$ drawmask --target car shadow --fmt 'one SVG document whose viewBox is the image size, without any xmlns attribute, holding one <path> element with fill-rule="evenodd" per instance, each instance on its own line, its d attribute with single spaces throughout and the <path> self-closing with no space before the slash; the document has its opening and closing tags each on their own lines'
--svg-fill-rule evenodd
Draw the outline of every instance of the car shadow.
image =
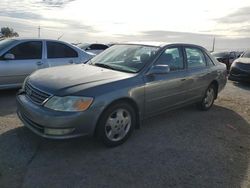
<svg viewBox="0 0 250 188">
<path fill-rule="evenodd" d="M 244 187 L 244 182 L 247 177 L 249 148 L 250 145 L 249 138 L 250 129 L 249 124 L 245 119 L 235 112 L 229 109 L 215 105 L 210 111 L 206 112 L 198 111 L 192 106 L 166 113 L 146 120 L 141 128 L 134 133 L 127 142 L 120 146 L 115 148 L 107 148 L 92 138 L 79 138 L 67 140 L 49 140 L 41 138 L 35 135 L 25 127 L 21 127 L 10 130 L 0 135 L 0 187 L 117 187 L 213 187 Z"/>
<path fill-rule="evenodd" d="M 18 91 L 17 89 L 12 89 L 10 90 L 0 90 L 0 116 L 3 116 L 15 113 L 16 111 L 16 102 L 15 98 L 16 94 Z"/>
<path fill-rule="evenodd" d="M 233 83 L 232 81 L 233 85 L 242 89 L 250 91 L 250 82 L 239 82 L 233 81 Z"/>
</svg>

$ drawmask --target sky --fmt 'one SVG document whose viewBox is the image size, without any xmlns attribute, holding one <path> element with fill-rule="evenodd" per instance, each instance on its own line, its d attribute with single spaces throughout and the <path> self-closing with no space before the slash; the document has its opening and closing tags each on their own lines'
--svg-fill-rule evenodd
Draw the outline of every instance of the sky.
<svg viewBox="0 0 250 188">
<path fill-rule="evenodd" d="M 38 37 L 38 27 L 40 26 L 41 38 L 47 38 L 58 39 L 73 43 L 98 42 L 106 43 L 111 42 L 140 41 L 182 42 L 201 45 L 210 50 L 212 49 L 213 39 L 215 36 L 215 50 L 222 50 L 226 49 L 237 50 L 242 50 L 250 47 L 250 0 L 244 0 L 231 1 L 225 0 L 127 0 L 28 0 L 0 0 L 0 27 L 12 27 L 22 37 Z"/>
</svg>

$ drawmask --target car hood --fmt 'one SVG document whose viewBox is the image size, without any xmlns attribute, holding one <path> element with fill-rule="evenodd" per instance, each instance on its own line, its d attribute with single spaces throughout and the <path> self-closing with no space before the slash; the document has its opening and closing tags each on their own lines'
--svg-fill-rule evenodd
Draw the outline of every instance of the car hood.
<svg viewBox="0 0 250 188">
<path fill-rule="evenodd" d="M 28 81 L 32 86 L 45 92 L 53 94 L 62 94 L 64 90 L 68 90 L 76 87 L 78 91 L 81 90 L 98 85 L 123 79 L 134 76 L 134 74 L 120 72 L 91 65 L 85 64 L 78 65 L 69 65 L 50 68 L 43 69 L 39 70 L 34 73 L 29 77 Z"/>
<path fill-rule="evenodd" d="M 239 58 L 237 59 L 233 62 L 237 62 L 246 64 L 250 64 L 250 58 Z"/>
</svg>

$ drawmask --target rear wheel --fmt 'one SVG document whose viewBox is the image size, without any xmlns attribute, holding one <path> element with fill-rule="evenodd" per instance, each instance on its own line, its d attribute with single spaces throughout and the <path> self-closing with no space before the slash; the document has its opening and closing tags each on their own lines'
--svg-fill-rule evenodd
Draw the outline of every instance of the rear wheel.
<svg viewBox="0 0 250 188">
<path fill-rule="evenodd" d="M 100 140 L 107 146 L 112 147 L 119 145 L 125 142 L 129 137 L 134 129 L 136 121 L 135 112 L 134 110 L 129 104 L 125 103 L 117 103 L 105 110 L 101 117 L 97 126 L 97 135 Z"/>
<path fill-rule="evenodd" d="M 214 84 L 211 84 L 206 91 L 206 92 L 202 100 L 198 105 L 198 106 L 200 109 L 205 111 L 210 109 L 212 106 L 216 97 L 216 88 Z"/>
</svg>

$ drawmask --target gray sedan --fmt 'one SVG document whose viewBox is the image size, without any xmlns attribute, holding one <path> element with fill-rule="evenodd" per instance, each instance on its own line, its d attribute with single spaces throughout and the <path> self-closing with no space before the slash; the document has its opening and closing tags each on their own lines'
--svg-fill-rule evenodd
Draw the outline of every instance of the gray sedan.
<svg viewBox="0 0 250 188">
<path fill-rule="evenodd" d="M 34 73 L 26 79 L 22 89 L 17 96 L 18 110 L 18 115 L 25 125 L 35 133 L 43 137 L 58 139 L 70 138 L 85 135 L 96 135 L 106 146 L 116 146 L 126 141 L 135 128 L 139 128 L 143 120 L 151 116 L 179 107 L 194 103 L 202 110 L 207 110 L 211 108 L 215 99 L 226 83 L 226 66 L 218 62 L 203 48 L 199 46 L 187 44 L 155 44 L 138 43 L 134 44 L 121 44 L 113 46 L 94 58 L 86 64 L 66 66 L 40 70 Z"/>
<path fill-rule="evenodd" d="M 62 41 L 43 39 L 26 39 L 17 38 L 13 39 L 7 39 L 0 41 L 0 89 L 15 88 L 21 86 L 25 78 L 33 72 L 38 69 L 62 65 L 82 63 L 87 61 L 94 56 L 87 53 L 79 48 Z"/>
</svg>

